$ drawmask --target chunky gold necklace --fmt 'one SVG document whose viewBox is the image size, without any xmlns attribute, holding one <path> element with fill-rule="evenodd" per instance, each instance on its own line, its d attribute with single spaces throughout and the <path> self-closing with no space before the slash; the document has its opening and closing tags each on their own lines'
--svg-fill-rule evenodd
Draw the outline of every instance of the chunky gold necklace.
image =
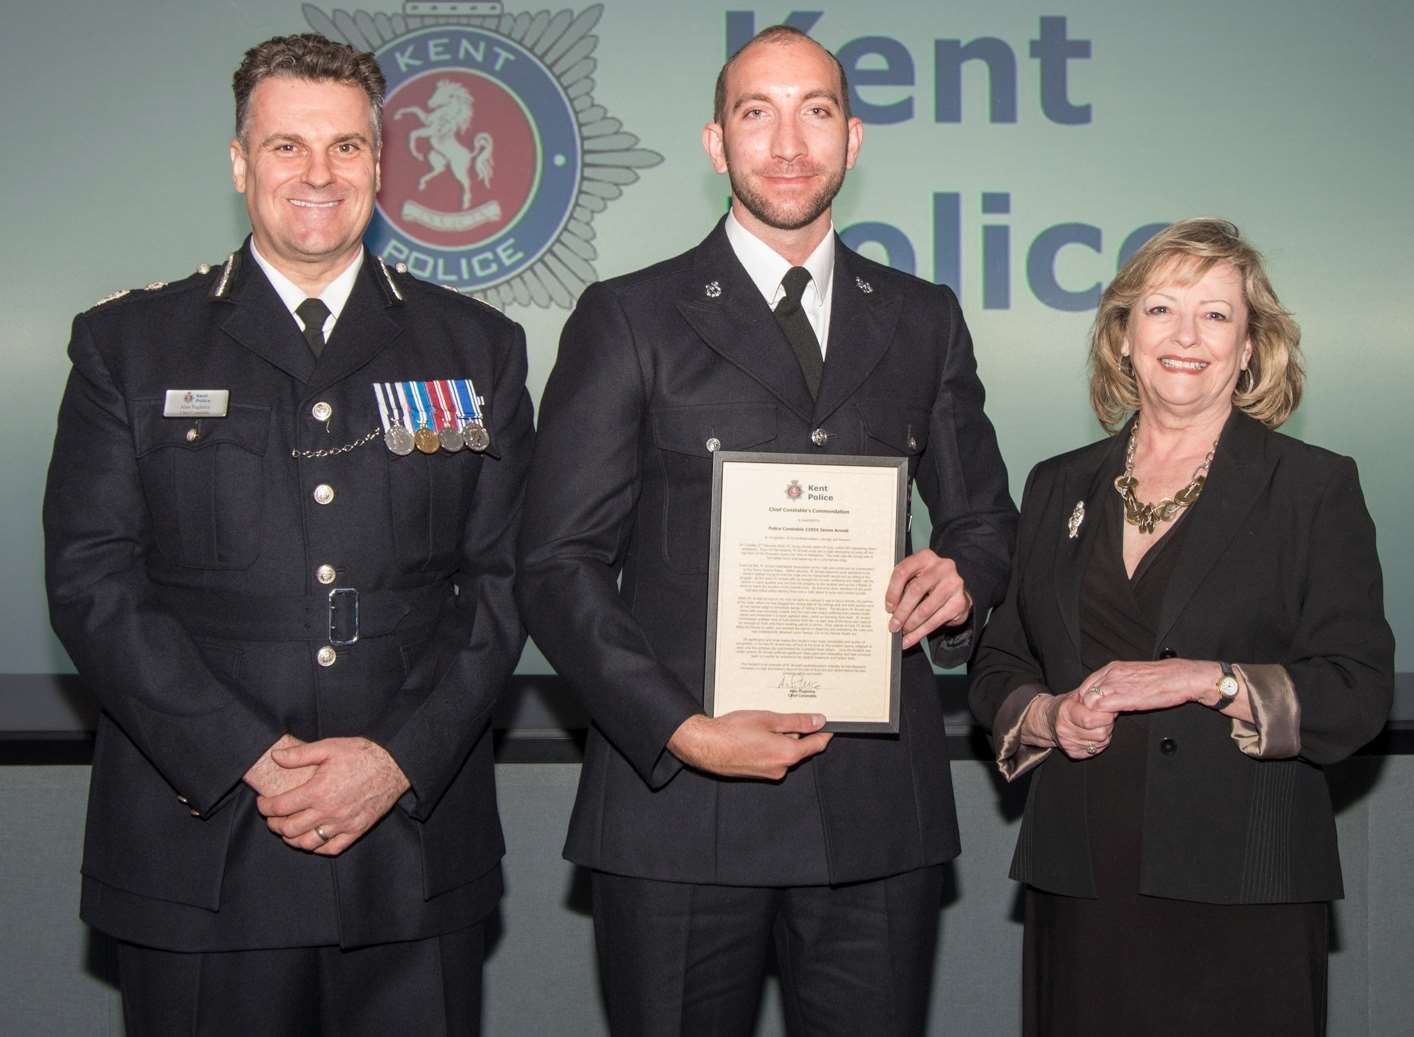
<svg viewBox="0 0 1414 1037">
<path fill-rule="evenodd" d="M 1196 470 L 1190 482 L 1172 495 L 1152 504 L 1139 501 L 1134 492 L 1137 485 L 1133 472 L 1139 422 L 1136 418 L 1127 447 L 1124 473 L 1114 480 L 1114 487 L 1123 500 L 1126 522 L 1137 527 L 1143 533 L 1153 533 L 1158 523 L 1167 522 L 1198 499 L 1206 480 L 1207 473 L 1215 455 L 1217 440 Z"/>
</svg>

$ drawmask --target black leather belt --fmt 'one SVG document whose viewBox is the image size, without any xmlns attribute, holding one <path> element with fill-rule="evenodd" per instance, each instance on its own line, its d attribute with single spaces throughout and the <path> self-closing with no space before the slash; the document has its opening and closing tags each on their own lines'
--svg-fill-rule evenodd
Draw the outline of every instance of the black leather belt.
<svg viewBox="0 0 1414 1037">
<path fill-rule="evenodd" d="M 192 633 L 224 640 L 249 641 L 317 641 L 337 646 L 351 645 L 361 638 L 388 635 L 406 621 L 410 627 L 435 620 L 440 608 L 454 599 L 454 583 L 448 581 L 410 590 L 365 590 L 341 588 L 306 596 L 273 596 L 235 595 L 217 591 L 160 588 L 156 596 L 159 603 L 172 611 Z"/>
</svg>

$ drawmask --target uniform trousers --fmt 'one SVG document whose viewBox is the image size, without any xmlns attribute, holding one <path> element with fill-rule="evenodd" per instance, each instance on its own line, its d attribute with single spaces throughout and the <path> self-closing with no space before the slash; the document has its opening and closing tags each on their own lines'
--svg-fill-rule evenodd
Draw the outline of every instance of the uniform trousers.
<svg viewBox="0 0 1414 1037">
<path fill-rule="evenodd" d="M 936 865 L 876 880 L 837 886 L 749 887 L 665 882 L 594 872 L 592 886 L 597 955 L 613 1037 L 743 1037 L 754 1032 L 767 963 L 773 946 L 780 977 L 788 1033 L 795 1037 L 834 1035 L 882 1037 L 912 1037 L 925 1031 L 942 896 L 943 866 Z"/>
<path fill-rule="evenodd" d="M 481 923 L 440 937 L 344 950 L 336 946 L 223 952 L 172 952 L 119 941 L 118 962 L 127 1037 L 374 1037 L 402 1034 L 424 1037 L 463 1037 L 480 1033 L 481 977 L 484 954 L 484 929 Z"/>
</svg>

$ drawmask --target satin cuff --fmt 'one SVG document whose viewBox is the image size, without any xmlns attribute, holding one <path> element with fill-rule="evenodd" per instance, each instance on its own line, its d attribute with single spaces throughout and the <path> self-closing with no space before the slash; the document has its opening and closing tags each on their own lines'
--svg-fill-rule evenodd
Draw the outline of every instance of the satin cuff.
<svg viewBox="0 0 1414 1037">
<path fill-rule="evenodd" d="M 1300 705 L 1289 672 L 1280 664 L 1234 665 L 1234 669 L 1247 687 L 1249 704 L 1254 719 L 1250 722 L 1232 718 L 1231 737 L 1243 753 L 1256 759 L 1278 759 L 1296 757 L 1300 751 Z"/>
<path fill-rule="evenodd" d="M 996 753 L 996 765 L 1003 776 L 1009 783 L 1038 765 L 1052 752 L 1052 748 L 1027 745 L 1021 741 L 1022 724 L 1029 709 L 1041 696 L 1050 693 L 1042 684 L 1028 683 L 1015 688 L 1004 701 L 993 721 L 992 743 Z"/>
</svg>

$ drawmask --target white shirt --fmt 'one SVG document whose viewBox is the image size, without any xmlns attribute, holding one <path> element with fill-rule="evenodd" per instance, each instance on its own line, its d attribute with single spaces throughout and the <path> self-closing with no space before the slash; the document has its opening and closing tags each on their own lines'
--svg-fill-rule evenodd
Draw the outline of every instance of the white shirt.
<svg viewBox="0 0 1414 1037">
<path fill-rule="evenodd" d="M 782 280 L 793 265 L 740 223 L 730 211 L 725 220 L 725 232 L 736 256 L 773 311 L 785 294 Z M 819 343 L 823 357 L 826 353 L 832 298 L 834 255 L 834 229 L 832 223 L 827 234 L 802 264 L 811 273 L 811 281 L 804 289 L 801 304 Z"/>
<path fill-rule="evenodd" d="M 361 247 L 352 262 L 316 296 L 328 307 L 330 312 L 324 323 L 324 341 L 328 342 L 334 326 L 350 295 L 363 261 L 364 251 Z M 296 308 L 310 296 L 276 268 L 260 253 L 252 236 L 250 244 L 251 253 L 303 333 L 304 323 L 296 312 Z"/>
</svg>

